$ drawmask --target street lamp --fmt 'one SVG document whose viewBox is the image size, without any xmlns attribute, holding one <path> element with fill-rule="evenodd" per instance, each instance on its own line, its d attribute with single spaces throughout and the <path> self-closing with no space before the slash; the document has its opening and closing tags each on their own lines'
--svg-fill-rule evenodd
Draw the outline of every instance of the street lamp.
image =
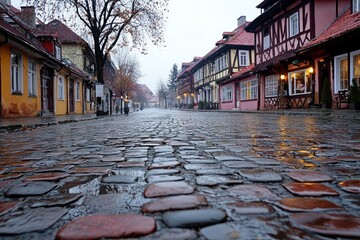
<svg viewBox="0 0 360 240">
<path fill-rule="evenodd" d="M 120 101 L 120 112 L 122 115 L 123 111 L 123 96 L 121 96 Z"/>
</svg>

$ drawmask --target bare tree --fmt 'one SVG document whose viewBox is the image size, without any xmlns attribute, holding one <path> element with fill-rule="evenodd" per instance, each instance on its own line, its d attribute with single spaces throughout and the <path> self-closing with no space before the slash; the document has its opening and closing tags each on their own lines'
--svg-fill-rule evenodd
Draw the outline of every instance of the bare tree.
<svg viewBox="0 0 360 240">
<path fill-rule="evenodd" d="M 79 20 L 92 36 L 94 50 L 96 57 L 96 70 L 98 81 L 104 83 L 103 74 L 103 70 L 106 58 L 116 45 L 126 46 L 130 45 L 141 50 L 145 53 L 147 48 L 147 42 L 150 41 L 156 45 L 161 45 L 164 41 L 164 34 L 166 15 L 168 11 L 168 0 L 23 0 L 25 3 L 34 5 L 38 10 L 38 16 L 44 21 L 50 18 L 58 18 L 67 23 L 69 23 L 76 18 L 79 27 Z"/>
<path fill-rule="evenodd" d="M 168 101 L 168 95 L 169 93 L 166 85 L 161 79 L 158 84 L 158 91 L 159 101 L 163 100 L 164 101 L 165 109 L 167 109 Z"/>
<path fill-rule="evenodd" d="M 129 50 L 125 48 L 121 48 L 116 52 L 115 59 L 117 67 L 116 76 L 111 86 L 115 93 L 119 96 L 124 96 L 133 97 L 134 93 L 137 89 L 137 84 L 138 80 L 141 76 L 140 65 L 135 56 L 130 54 Z"/>
</svg>

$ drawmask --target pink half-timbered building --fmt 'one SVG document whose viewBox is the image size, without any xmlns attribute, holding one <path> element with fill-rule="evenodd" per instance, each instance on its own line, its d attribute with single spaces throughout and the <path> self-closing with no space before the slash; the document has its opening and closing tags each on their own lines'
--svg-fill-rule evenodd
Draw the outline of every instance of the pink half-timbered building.
<svg viewBox="0 0 360 240">
<path fill-rule="evenodd" d="M 255 33 L 255 61 L 256 67 L 255 71 L 259 74 L 259 108 L 263 110 L 285 108 L 306 108 L 320 103 L 320 94 L 322 85 L 325 80 L 331 77 L 331 56 L 323 59 L 321 74 L 318 73 L 319 67 L 313 56 L 309 54 L 301 54 L 302 49 L 320 36 L 328 27 L 332 23 L 350 7 L 350 0 L 265 0 L 256 7 L 262 9 L 262 14 L 247 26 L 246 30 Z"/>
</svg>

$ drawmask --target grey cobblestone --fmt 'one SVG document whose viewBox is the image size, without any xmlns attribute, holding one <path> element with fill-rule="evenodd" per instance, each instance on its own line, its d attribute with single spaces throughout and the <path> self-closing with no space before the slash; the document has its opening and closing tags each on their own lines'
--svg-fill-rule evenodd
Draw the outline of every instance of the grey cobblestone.
<svg viewBox="0 0 360 240">
<path fill-rule="evenodd" d="M 147 109 L 124 116 L 120 115 L 102 118 L 94 117 L 68 121 L 60 124 L 53 121 L 45 126 L 25 128 L 25 122 L 20 129 L 9 129 L 3 121 L 0 136 L 0 236 L 4 239 L 54 239 L 57 233 L 80 217 L 102 214 L 96 221 L 102 221 L 104 214 L 116 216 L 116 222 L 129 218 L 142 219 L 134 216 L 142 215 L 156 220 L 156 231 L 143 232 L 144 236 L 138 239 L 298 239 L 359 238 L 360 220 L 360 113 L 350 111 L 323 113 L 294 111 L 273 113 L 243 113 Z M 17 189 L 23 190 L 24 184 L 38 186 L 39 196 L 32 196 L 31 189 L 21 192 L 22 196 L 6 194 Z M 34 216 L 34 212 L 44 212 L 50 220 L 44 228 L 41 219 Z M 41 185 L 44 181 L 54 187 L 42 190 Z M 207 218 L 206 212 L 215 216 L 216 221 Z M 140 233 L 136 226 L 132 225 L 132 231 Z M 322 220 L 330 228 L 319 224 Z M 347 219 L 346 226 L 339 223 Z M 190 217 L 200 212 L 202 216 Z"/>
</svg>

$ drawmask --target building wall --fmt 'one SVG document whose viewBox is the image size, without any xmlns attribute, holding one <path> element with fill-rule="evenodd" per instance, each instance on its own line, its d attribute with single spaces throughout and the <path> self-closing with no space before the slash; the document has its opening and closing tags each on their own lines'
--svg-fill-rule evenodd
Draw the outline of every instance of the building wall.
<svg viewBox="0 0 360 240">
<path fill-rule="evenodd" d="M 66 58 L 70 60 L 75 64 L 76 64 L 78 68 L 83 69 L 84 67 L 84 55 L 81 47 L 77 45 L 71 45 L 65 44 L 67 45 L 62 45 L 62 54 L 63 58 Z"/>
<path fill-rule="evenodd" d="M 65 86 L 68 86 L 68 80 L 65 76 L 65 73 L 61 72 L 54 78 L 54 88 L 55 106 L 56 106 L 55 110 L 55 114 L 58 115 L 64 115 L 68 113 L 68 106 L 67 108 L 68 100 L 68 88 Z M 64 80 L 64 97 L 63 99 L 59 99 L 59 83 L 58 85 L 59 79 L 61 76 Z"/>
<path fill-rule="evenodd" d="M 29 96 L 28 91 L 28 74 L 27 70 L 28 62 L 28 55 L 21 51 L 17 51 L 17 49 L 12 49 L 7 43 L 0 48 L 0 55 L 1 83 L 1 117 L 17 117 L 34 116 L 38 115 L 41 109 L 41 105 L 40 98 L 41 94 L 40 81 L 40 65 L 36 64 L 36 96 Z M 11 89 L 11 62 L 10 58 L 11 54 L 11 50 L 13 50 L 22 55 L 22 77 L 23 81 L 21 94 L 12 94 Z"/>
</svg>

